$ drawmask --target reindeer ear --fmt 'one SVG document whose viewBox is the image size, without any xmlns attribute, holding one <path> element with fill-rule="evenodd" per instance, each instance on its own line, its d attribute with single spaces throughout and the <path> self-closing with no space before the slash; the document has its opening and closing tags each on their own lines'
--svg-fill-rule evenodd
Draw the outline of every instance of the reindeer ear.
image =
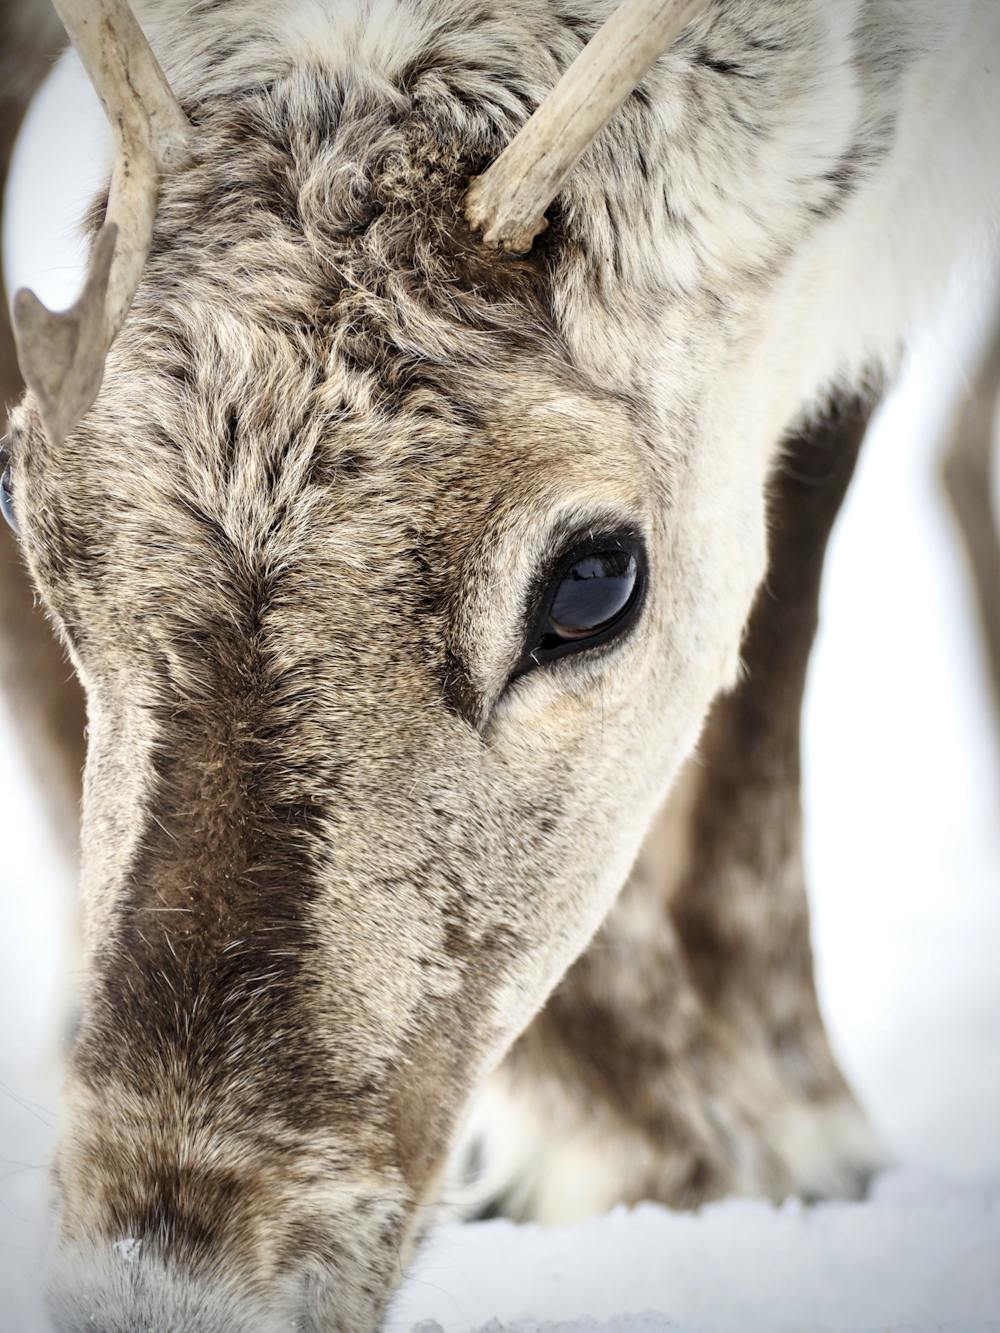
<svg viewBox="0 0 1000 1333">
<path fill-rule="evenodd" d="M 54 0 L 55 6 L 99 96 L 115 134 L 116 152 L 106 222 L 94 245 L 84 289 L 74 306 L 60 315 L 48 311 L 31 291 L 18 292 L 14 306 L 14 327 L 22 375 L 35 396 L 46 434 L 53 444 L 59 444 L 90 407 L 99 393 L 107 353 L 126 317 L 150 249 L 161 173 L 185 159 L 192 131 L 126 0 Z"/>
<path fill-rule="evenodd" d="M 466 217 L 473 230 L 482 232 L 485 245 L 524 254 L 547 225 L 544 214 L 577 161 L 657 59 L 670 46 L 689 21 L 705 8 L 707 0 L 625 0 L 587 45 L 504 152 L 486 172 L 472 181 L 466 200 Z"/>
</svg>

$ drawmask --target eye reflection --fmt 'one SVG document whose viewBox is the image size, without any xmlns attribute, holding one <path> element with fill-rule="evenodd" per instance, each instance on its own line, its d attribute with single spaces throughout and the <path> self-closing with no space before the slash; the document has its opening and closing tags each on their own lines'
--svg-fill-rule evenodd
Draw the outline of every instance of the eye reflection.
<svg viewBox="0 0 1000 1333">
<path fill-rule="evenodd" d="M 635 555 L 630 551 L 619 549 L 592 553 L 577 561 L 566 573 L 556 592 L 549 612 L 551 632 L 562 640 L 577 640 L 586 638 L 610 625 L 627 607 L 635 590 L 638 579 L 638 565 Z"/>
<path fill-rule="evenodd" d="M 623 529 L 600 533 L 591 532 L 555 562 L 542 595 L 537 599 L 535 617 L 527 635 L 522 656 L 512 677 L 516 678 L 558 658 L 586 651 L 621 635 L 634 623 L 643 605 L 646 580 L 646 559 L 643 541 L 633 530 Z"/>
</svg>

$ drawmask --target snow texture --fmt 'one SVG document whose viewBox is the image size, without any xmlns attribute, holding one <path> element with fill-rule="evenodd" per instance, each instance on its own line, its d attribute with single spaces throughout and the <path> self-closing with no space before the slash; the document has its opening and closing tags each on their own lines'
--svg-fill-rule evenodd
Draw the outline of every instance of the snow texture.
<svg viewBox="0 0 1000 1333">
<path fill-rule="evenodd" d="M 976 333 L 968 290 L 958 286 L 953 313 L 926 342 L 880 419 L 836 534 L 807 706 L 805 791 L 819 982 L 835 1045 L 898 1165 L 863 1204 L 772 1207 L 758 1200 L 728 1201 L 687 1216 L 648 1206 L 549 1231 L 501 1223 L 439 1227 L 394 1304 L 386 1325 L 394 1333 L 667 1333 L 985 1333 L 1000 1326 L 1000 732 L 991 709 L 968 583 L 936 479 L 935 454 L 947 405 L 961 389 L 963 353 Z M 0 1333 L 42 1333 L 40 1257 L 47 1232 L 45 1167 L 54 1137 L 72 900 L 70 879 L 46 840 L 21 759 L 0 711 Z M 44 180 L 20 168 L 8 220 L 16 242 L 14 283 L 34 280 L 47 300 L 68 302 L 76 280 L 75 256 L 67 249 L 69 202 L 84 197 L 79 164 L 99 159 L 81 84 L 64 68 L 30 129 Z M 62 201 L 38 192 L 60 182 Z"/>
<path fill-rule="evenodd" d="M 888 1176 L 868 1204 L 830 1204 L 810 1209 L 797 1202 L 776 1208 L 757 1200 L 733 1200 L 706 1208 L 698 1216 L 673 1214 L 652 1205 L 616 1212 L 577 1226 L 548 1231 L 499 1223 L 442 1229 L 416 1271 L 389 1328 L 408 1329 L 416 1312 L 434 1314 L 425 1332 L 462 1333 L 477 1327 L 527 1332 L 542 1327 L 583 1333 L 584 1329 L 633 1331 L 679 1329 L 776 1333 L 780 1330 L 932 1329 L 981 1330 L 1000 1327 L 1000 1184 L 961 1187 L 911 1169 Z M 487 1312 L 501 1317 L 497 1325 L 481 1322 Z"/>
</svg>

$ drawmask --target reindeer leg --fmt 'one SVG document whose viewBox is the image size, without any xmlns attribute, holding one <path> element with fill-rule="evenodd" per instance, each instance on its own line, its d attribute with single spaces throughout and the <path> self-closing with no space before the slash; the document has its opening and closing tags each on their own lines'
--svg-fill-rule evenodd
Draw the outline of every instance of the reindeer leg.
<svg viewBox="0 0 1000 1333">
<path fill-rule="evenodd" d="M 803 865 L 799 735 L 801 706 L 827 540 L 854 468 L 871 409 L 859 400 L 843 403 L 789 444 L 771 491 L 771 567 L 747 627 L 742 684 L 715 703 L 696 757 L 690 761 L 650 835 L 623 895 L 587 953 L 575 964 L 490 1084 L 471 1128 L 483 1144 L 482 1178 L 474 1196 L 517 1217 L 563 1222 L 621 1201 L 655 1198 L 677 1207 L 692 1207 L 725 1194 L 857 1194 L 879 1161 L 874 1140 L 833 1056 L 822 1022 L 814 985 Z"/>
<path fill-rule="evenodd" d="M 943 482 L 964 546 L 976 600 L 994 701 L 1000 715 L 1000 539 L 991 501 L 991 481 L 996 414 L 1000 400 L 1000 310 L 995 314 L 991 335 L 970 378 L 969 390 L 957 413 L 941 466 Z"/>
<path fill-rule="evenodd" d="M 749 623 L 744 647 L 745 677 L 738 690 L 716 702 L 700 745 L 686 861 L 671 899 L 671 911 L 697 993 L 747 1057 L 772 1066 L 787 1094 L 786 1106 L 769 1128 L 790 1166 L 799 1192 L 807 1194 L 857 1193 L 880 1161 L 872 1135 L 833 1056 L 820 1014 L 814 981 L 804 869 L 800 777 L 800 718 L 808 661 L 817 625 L 820 585 L 827 540 L 849 484 L 872 407 L 859 399 L 837 404 L 825 419 L 791 442 L 771 490 L 771 563 Z"/>
<path fill-rule="evenodd" d="M 499 1213 L 520 1220 L 562 1225 L 619 1204 L 651 1199 L 684 1209 L 733 1193 L 783 1198 L 795 1188 L 792 1176 L 766 1129 L 784 1100 L 774 1078 L 760 1078 L 692 986 L 679 940 L 652 874 L 655 862 L 644 855 L 608 921 L 490 1081 L 475 1110 L 463 1145 L 466 1176 L 456 1200 L 466 1213 L 483 1218 Z"/>
</svg>

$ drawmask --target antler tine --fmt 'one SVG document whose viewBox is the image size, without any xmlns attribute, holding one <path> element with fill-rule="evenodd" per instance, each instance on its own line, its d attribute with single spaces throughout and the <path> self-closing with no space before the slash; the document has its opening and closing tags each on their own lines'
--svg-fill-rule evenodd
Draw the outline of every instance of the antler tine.
<svg viewBox="0 0 1000 1333">
<path fill-rule="evenodd" d="M 466 217 L 473 230 L 481 231 L 486 245 L 524 254 L 547 225 L 544 214 L 579 158 L 656 60 L 670 46 L 689 21 L 704 8 L 708 0 L 625 0 L 587 45 L 503 153 L 483 175 L 472 180 L 466 199 Z"/>
<path fill-rule="evenodd" d="M 30 290 L 19 291 L 14 301 L 14 325 L 22 374 L 36 397 L 47 435 L 55 443 L 61 442 L 94 402 L 101 386 L 106 356 L 125 319 L 151 245 L 161 172 L 184 161 L 192 130 L 126 0 L 52 0 L 101 101 L 117 142 L 106 221 L 93 247 L 86 281 L 78 301 L 65 313 L 51 313 Z"/>
</svg>

